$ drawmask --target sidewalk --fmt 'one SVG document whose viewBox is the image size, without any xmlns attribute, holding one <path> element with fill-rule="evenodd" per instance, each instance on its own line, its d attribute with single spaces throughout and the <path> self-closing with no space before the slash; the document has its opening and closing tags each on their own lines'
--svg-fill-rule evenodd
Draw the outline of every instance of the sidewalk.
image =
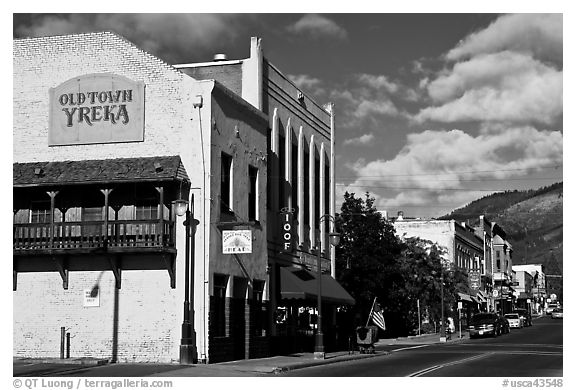
<svg viewBox="0 0 576 390">
<path fill-rule="evenodd" d="M 375 344 L 376 350 L 375 354 L 361 354 L 357 351 L 351 352 L 343 351 L 330 353 L 326 353 L 326 359 L 322 360 L 314 360 L 314 353 L 301 353 L 284 356 L 276 356 L 267 358 L 242 360 L 205 365 L 196 365 L 155 375 L 159 376 L 183 377 L 196 376 L 203 376 L 211 373 L 215 376 L 239 376 L 242 374 L 275 374 L 303 368 L 354 360 L 366 359 L 391 354 L 387 351 L 378 350 L 378 346 L 393 345 L 424 345 L 437 344 L 441 343 L 439 334 L 425 334 L 427 335 L 405 337 L 392 339 L 381 339 Z M 445 343 L 453 343 L 468 339 L 468 333 L 463 331 L 462 338 L 458 338 L 458 333 L 451 335 L 454 336 Z"/>
<path fill-rule="evenodd" d="M 419 336 L 413 336 L 403 337 L 391 339 L 382 339 L 375 345 L 385 345 L 408 344 L 437 344 L 441 343 L 439 333 L 435 333 L 433 334 L 423 334 Z M 447 339 L 446 343 L 458 342 L 469 338 L 468 330 L 462 330 L 462 338 L 459 338 L 459 332 L 457 331 L 451 335 L 451 338 Z"/>
<path fill-rule="evenodd" d="M 263 358 L 242 360 L 211 364 L 199 364 L 180 367 L 150 375 L 158 377 L 227 377 L 268 375 L 280 373 L 303 368 L 349 361 L 372 358 L 387 355 L 394 352 L 385 351 L 385 346 L 398 345 L 421 345 L 440 344 L 440 334 L 426 334 L 419 336 L 413 336 L 390 339 L 381 339 L 375 344 L 376 350 L 375 354 L 361 354 L 357 351 L 350 352 L 344 351 L 326 353 L 326 358 L 322 360 L 316 360 L 313 353 L 301 353 Z M 74 365 L 79 368 L 107 365 L 107 360 L 89 358 L 71 359 L 24 359 L 14 358 L 13 362 L 15 366 L 20 364 L 33 363 L 43 363 L 53 365 Z M 458 339 L 458 333 L 454 334 L 446 343 L 453 343 L 468 339 L 468 332 L 462 332 L 462 339 Z"/>
</svg>

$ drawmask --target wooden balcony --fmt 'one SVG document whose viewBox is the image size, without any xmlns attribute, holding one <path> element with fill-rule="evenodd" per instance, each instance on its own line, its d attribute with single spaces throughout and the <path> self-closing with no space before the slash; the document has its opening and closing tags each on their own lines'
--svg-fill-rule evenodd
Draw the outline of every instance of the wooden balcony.
<svg viewBox="0 0 576 390">
<path fill-rule="evenodd" d="M 107 226 L 103 221 L 87 222 L 57 222 L 53 224 L 53 234 L 51 223 L 39 223 L 13 224 L 13 249 L 15 254 L 36 251 L 42 252 L 47 251 L 77 250 L 102 248 L 113 250 L 117 249 L 136 250 L 140 248 L 173 249 L 175 245 L 174 221 L 146 220 L 117 220 L 107 222 Z"/>
</svg>

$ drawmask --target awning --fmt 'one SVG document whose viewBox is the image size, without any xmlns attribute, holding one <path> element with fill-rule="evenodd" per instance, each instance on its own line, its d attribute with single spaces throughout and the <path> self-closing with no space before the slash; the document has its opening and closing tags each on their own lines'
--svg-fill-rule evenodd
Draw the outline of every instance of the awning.
<svg viewBox="0 0 576 390">
<path fill-rule="evenodd" d="M 459 299 L 459 300 L 469 302 L 473 302 L 470 295 L 462 293 L 458 293 Z"/>
<path fill-rule="evenodd" d="M 307 270 L 285 267 L 280 268 L 281 285 L 281 299 L 313 300 L 317 300 L 317 279 L 315 274 Z M 322 275 L 322 301 L 333 303 L 342 304 L 354 305 L 356 300 L 333 278 L 329 275 Z"/>
<path fill-rule="evenodd" d="M 487 302 L 487 300 L 484 295 L 480 292 L 478 292 L 476 297 L 475 298 L 477 299 L 478 303 L 483 303 Z"/>
<path fill-rule="evenodd" d="M 112 183 L 144 182 L 149 181 L 154 182 L 182 180 L 188 183 L 189 179 L 179 156 L 158 156 L 154 157 L 122 158 L 98 160 L 64 161 L 19 163 L 13 163 L 13 187 L 30 187 L 39 186 Z"/>
</svg>

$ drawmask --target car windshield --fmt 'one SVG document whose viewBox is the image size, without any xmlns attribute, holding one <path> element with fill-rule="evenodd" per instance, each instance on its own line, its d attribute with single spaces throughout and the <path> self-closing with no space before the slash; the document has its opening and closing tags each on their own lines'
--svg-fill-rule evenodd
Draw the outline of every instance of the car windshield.
<svg viewBox="0 0 576 390">
<path fill-rule="evenodd" d="M 518 314 L 506 314 L 505 317 L 508 318 L 513 319 L 517 319 L 519 318 Z"/>
<path fill-rule="evenodd" d="M 480 314 L 475 314 L 472 320 L 475 321 L 489 321 L 494 320 L 494 314 L 486 313 L 484 313 Z"/>
</svg>

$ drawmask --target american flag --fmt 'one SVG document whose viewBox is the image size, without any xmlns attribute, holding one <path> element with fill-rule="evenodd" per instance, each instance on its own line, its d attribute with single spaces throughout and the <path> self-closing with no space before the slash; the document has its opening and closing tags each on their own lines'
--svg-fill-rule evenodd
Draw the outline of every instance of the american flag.
<svg viewBox="0 0 576 390">
<path fill-rule="evenodd" d="M 378 303 L 374 303 L 373 309 L 371 313 L 371 318 L 374 323 L 375 324 L 384 331 L 386 330 L 385 322 L 384 320 L 383 311 Z"/>
</svg>

